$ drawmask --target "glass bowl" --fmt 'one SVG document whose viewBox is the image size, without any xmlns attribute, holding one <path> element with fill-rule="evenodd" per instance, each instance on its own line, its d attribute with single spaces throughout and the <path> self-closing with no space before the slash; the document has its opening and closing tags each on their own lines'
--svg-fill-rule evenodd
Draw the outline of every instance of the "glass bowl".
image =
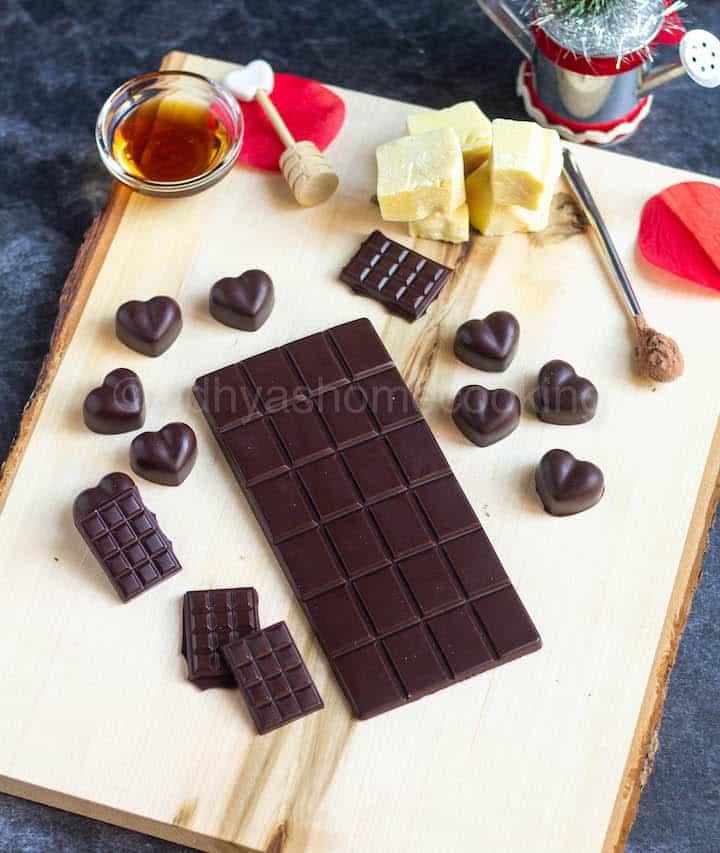
<svg viewBox="0 0 720 853">
<path fill-rule="evenodd" d="M 244 123 L 236 98 L 222 86 L 198 74 L 180 71 L 158 71 L 139 76 L 125 83 L 109 96 L 98 116 L 96 127 L 96 141 L 102 161 L 113 177 L 140 193 L 154 197 L 171 198 L 195 194 L 215 184 L 229 172 L 237 160 L 243 139 Z M 156 165 L 164 166 L 169 179 L 158 178 L 161 168 L 150 178 L 142 169 L 143 157 L 147 156 L 149 134 L 157 132 L 159 118 L 172 133 L 174 116 L 186 124 L 179 125 L 182 133 L 152 137 Z M 185 175 L 181 167 L 183 155 L 195 156 L 202 168 Z M 175 173 L 184 175 L 181 179 L 169 177 Z M 131 157 L 133 151 L 141 156 Z"/>
</svg>

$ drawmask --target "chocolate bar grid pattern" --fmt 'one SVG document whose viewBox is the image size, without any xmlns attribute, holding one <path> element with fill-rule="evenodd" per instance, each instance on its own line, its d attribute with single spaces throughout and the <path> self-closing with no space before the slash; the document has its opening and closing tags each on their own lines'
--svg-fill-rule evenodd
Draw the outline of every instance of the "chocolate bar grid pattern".
<svg viewBox="0 0 720 853">
<path fill-rule="evenodd" d="M 323 708 L 324 704 L 285 623 L 280 622 L 223 647 L 223 654 L 229 668 L 243 693 L 249 710 L 255 723 L 258 733 L 263 734 Z"/>
<path fill-rule="evenodd" d="M 439 293 L 451 274 L 452 270 L 388 238 L 376 229 L 362 244 L 358 251 L 341 272 L 340 279 L 357 291 L 378 300 L 387 305 L 390 309 L 412 321 L 422 316 Z"/>
<path fill-rule="evenodd" d="M 213 432 L 267 536 L 356 714 L 364 719 L 539 648 L 540 639 L 468 501 L 385 348 L 368 320 L 357 320 L 206 375 L 197 381 L 194 390 Z M 285 391 L 271 400 L 268 380 Z"/>
<path fill-rule="evenodd" d="M 234 679 L 221 653 L 222 647 L 258 630 L 259 626 L 257 593 L 252 587 L 186 592 L 183 602 L 183 653 L 188 665 L 188 679 L 203 689 L 215 686 L 233 686 Z"/>
<path fill-rule="evenodd" d="M 136 488 L 128 488 L 112 498 L 100 504 L 78 522 L 88 545 L 103 568 L 121 599 L 126 602 L 179 571 L 181 567 L 172 549 L 172 544 L 159 528 L 155 514 L 146 508 Z"/>
</svg>

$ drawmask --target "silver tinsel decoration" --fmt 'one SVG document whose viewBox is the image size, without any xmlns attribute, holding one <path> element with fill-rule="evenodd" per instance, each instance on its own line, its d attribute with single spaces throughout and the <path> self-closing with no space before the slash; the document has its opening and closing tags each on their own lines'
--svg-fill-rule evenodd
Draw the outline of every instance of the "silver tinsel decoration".
<svg viewBox="0 0 720 853">
<path fill-rule="evenodd" d="M 552 0 L 535 0 L 526 6 L 533 22 L 542 28 L 552 39 L 570 52 L 590 59 L 594 57 L 620 57 L 647 47 L 664 25 L 665 0 L 622 0 L 609 6 L 606 12 L 594 15 L 557 14 Z"/>
</svg>

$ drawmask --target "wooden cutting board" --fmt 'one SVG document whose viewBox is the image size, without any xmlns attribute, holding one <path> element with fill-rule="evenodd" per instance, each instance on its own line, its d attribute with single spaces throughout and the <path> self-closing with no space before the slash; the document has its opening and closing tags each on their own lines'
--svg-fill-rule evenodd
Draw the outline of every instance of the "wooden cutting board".
<svg viewBox="0 0 720 853">
<path fill-rule="evenodd" d="M 216 188 L 190 199 L 158 202 L 115 188 L 106 211 L 88 235 L 65 289 L 52 348 L 2 480 L 0 604 L 0 787 L 5 791 L 208 850 L 322 851 L 593 851 L 618 845 L 627 833 L 649 765 L 667 680 L 696 584 L 720 466 L 718 297 L 664 276 L 640 262 L 633 246 L 641 207 L 650 195 L 687 174 L 594 149 L 576 151 L 652 322 L 681 341 L 688 374 L 672 387 L 652 387 L 632 376 L 627 322 L 590 241 L 566 222 L 538 242 L 520 234 L 499 241 L 475 236 L 466 249 L 419 241 L 417 247 L 458 270 L 426 317 L 411 325 L 338 282 L 337 273 L 365 235 L 377 226 L 410 245 L 402 225 L 382 224 L 373 203 L 375 146 L 402 133 L 410 106 L 345 90 L 348 122 L 328 153 L 342 178 L 340 192 L 325 206 L 302 211 L 291 202 L 281 178 L 238 168 Z M 194 377 L 285 341 L 361 316 L 370 316 L 410 385 L 545 639 L 543 651 L 367 722 L 355 722 L 273 556 L 191 398 Z M 200 442 L 199 464 L 179 490 L 140 482 L 145 499 L 173 540 L 185 568 L 179 575 L 128 605 L 121 605 L 71 524 L 73 497 L 111 470 L 128 470 L 129 436 L 95 436 L 82 427 L 81 400 L 106 372 L 121 365 L 141 374 L 148 400 L 147 429 L 181 418 L 195 426 Z M 181 596 L 186 589 L 251 584 L 258 589 L 263 624 L 286 618 L 325 699 L 326 710 L 262 738 L 255 735 L 238 693 L 219 689 L 201 693 L 187 683 L 179 650 Z M 527 412 L 515 434 L 492 448 L 475 449 L 455 430 L 448 405 L 461 384 L 478 381 L 515 389 L 526 399 L 542 363 L 563 357 L 596 382 L 602 401 L 595 421 L 579 428 L 545 426 Z M 607 497 L 591 512 L 566 520 L 545 515 L 532 490 L 532 469 L 543 453 L 557 445 L 603 466 Z M 452 337 L 461 321 L 497 309 L 513 310 L 523 326 L 519 356 L 505 375 L 490 378 L 452 358 Z M 209 319 L 206 303 L 211 282 L 250 267 L 264 267 L 277 283 L 276 309 L 257 334 L 238 333 Z M 113 313 L 122 301 L 172 294 L 182 305 L 186 325 L 177 343 L 160 359 L 147 359 L 124 348 L 113 336 Z M 174 53 L 165 64 L 221 78 L 229 65 Z"/>
</svg>

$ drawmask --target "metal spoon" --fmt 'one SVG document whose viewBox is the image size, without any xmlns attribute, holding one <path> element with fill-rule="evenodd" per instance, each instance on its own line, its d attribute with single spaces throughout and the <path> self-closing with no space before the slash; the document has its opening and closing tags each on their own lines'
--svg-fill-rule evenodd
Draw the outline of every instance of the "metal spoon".
<svg viewBox="0 0 720 853">
<path fill-rule="evenodd" d="M 563 154 L 565 175 L 586 216 L 598 238 L 606 261 L 615 281 L 620 288 L 626 300 L 634 321 L 637 333 L 636 354 L 638 366 L 644 376 L 659 382 L 670 382 L 680 377 L 684 370 L 684 360 L 679 347 L 675 340 L 649 327 L 645 319 L 636 294 L 605 223 L 580 170 L 570 150 L 565 147 Z"/>
</svg>

